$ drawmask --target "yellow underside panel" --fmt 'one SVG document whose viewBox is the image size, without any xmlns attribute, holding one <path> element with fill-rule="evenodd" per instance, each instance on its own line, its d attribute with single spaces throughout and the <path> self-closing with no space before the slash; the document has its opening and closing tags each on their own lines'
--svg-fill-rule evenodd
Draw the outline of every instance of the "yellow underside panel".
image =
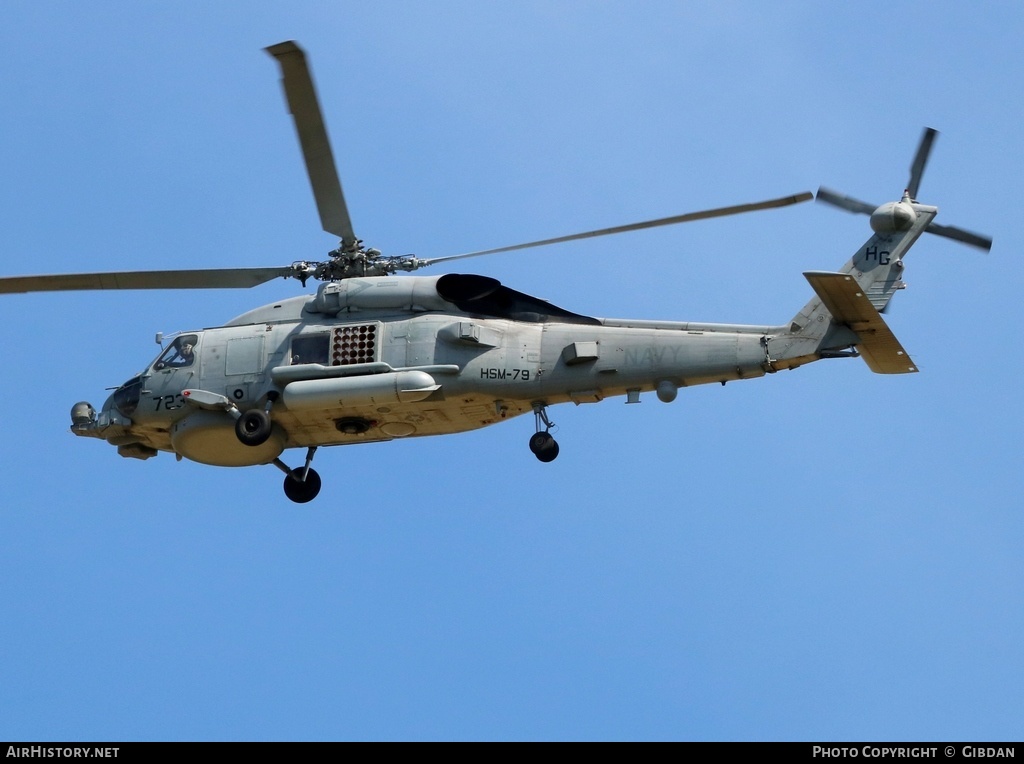
<svg viewBox="0 0 1024 764">
<path fill-rule="evenodd" d="M 875 373 L 888 374 L 915 373 L 918 369 L 852 275 L 837 273 L 808 272 L 805 276 L 825 306 L 837 322 L 848 326 L 861 338 L 857 348 L 870 369 Z"/>
</svg>

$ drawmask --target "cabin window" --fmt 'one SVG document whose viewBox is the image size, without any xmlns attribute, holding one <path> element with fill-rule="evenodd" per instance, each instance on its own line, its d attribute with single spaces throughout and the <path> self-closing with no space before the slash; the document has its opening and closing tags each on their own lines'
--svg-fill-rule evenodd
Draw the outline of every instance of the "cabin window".
<svg viewBox="0 0 1024 764">
<path fill-rule="evenodd" d="M 156 371 L 168 368 L 183 368 L 192 366 L 195 361 L 195 348 L 198 341 L 198 334 L 179 335 L 170 346 L 161 353 L 153 367 Z"/>
<path fill-rule="evenodd" d="M 306 335 L 294 337 L 291 344 L 291 364 L 314 364 L 329 365 L 329 333 L 322 334 Z"/>
</svg>

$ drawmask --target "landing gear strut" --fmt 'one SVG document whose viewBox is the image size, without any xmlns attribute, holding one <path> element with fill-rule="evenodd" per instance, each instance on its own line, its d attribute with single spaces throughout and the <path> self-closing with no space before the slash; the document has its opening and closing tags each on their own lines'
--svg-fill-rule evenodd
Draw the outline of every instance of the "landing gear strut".
<svg viewBox="0 0 1024 764">
<path fill-rule="evenodd" d="M 533 405 L 536 431 L 529 441 L 529 448 L 540 461 L 546 463 L 553 461 L 559 454 L 559 446 L 549 431 L 554 426 L 546 414 L 546 404 L 536 401 Z"/>
<path fill-rule="evenodd" d="M 288 468 L 279 458 L 273 460 L 273 464 L 283 471 L 286 475 L 283 486 L 286 496 L 292 501 L 298 503 L 307 503 L 313 500 L 318 494 L 321 488 L 321 479 L 317 472 L 309 466 L 318 447 L 313 446 L 308 448 L 304 466 L 293 469 Z"/>
</svg>

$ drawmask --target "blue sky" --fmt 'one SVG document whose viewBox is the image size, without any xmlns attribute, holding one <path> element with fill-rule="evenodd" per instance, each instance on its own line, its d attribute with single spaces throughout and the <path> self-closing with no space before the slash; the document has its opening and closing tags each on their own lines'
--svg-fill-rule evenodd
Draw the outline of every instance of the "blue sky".
<svg viewBox="0 0 1024 764">
<path fill-rule="evenodd" d="M 3 275 L 75 271 L 275 265 L 320 257 L 336 243 L 321 231 L 267 44 L 295 38 L 309 53 L 357 233 L 384 253 L 434 257 L 829 186 L 877 203 L 899 197 L 923 126 L 941 130 L 919 193 L 944 222 L 993 235 L 990 256 L 933 236 L 918 242 L 887 320 L 923 373 L 897 377 L 872 375 L 861 361 L 832 361 L 750 382 L 682 390 L 676 402 L 553 408 L 562 455 L 545 466 L 528 453 L 529 417 L 466 435 L 322 451 L 315 461 L 326 488 L 310 506 L 285 501 L 275 468 L 216 469 L 161 456 L 143 463 L 68 433 L 71 404 L 102 399 L 157 354 L 153 334 L 220 324 L 254 306 L 302 292 L 290 281 L 246 291 L 62 294 L 3 297 L 5 403 L 0 421 L 0 739 L 808 739 L 1020 739 L 1024 714 L 1022 449 L 1019 179 L 1021 175 L 1022 9 L 1019 3 L 550 3 L 14 3 L 0 6 L 0 151 Z M 813 204 L 473 261 L 472 269 L 581 313 L 603 316 L 760 323 L 785 322 L 810 296 L 802 271 L 836 269 L 868 235 L 867 219 Z"/>
</svg>

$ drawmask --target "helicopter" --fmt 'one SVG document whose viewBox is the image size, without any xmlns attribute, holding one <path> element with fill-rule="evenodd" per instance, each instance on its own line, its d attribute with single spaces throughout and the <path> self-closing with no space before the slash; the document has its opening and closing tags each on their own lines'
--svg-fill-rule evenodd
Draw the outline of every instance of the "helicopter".
<svg viewBox="0 0 1024 764">
<path fill-rule="evenodd" d="M 881 316 L 903 283 L 904 256 L 925 231 L 989 251 L 991 238 L 934 222 L 938 209 L 917 201 L 919 186 L 937 131 L 925 128 L 901 199 L 878 206 L 820 187 L 816 199 L 870 217 L 871 236 L 838 271 L 803 273 L 815 295 L 787 323 L 754 325 L 598 318 L 579 314 L 513 289 L 488 276 L 464 273 L 429 276 L 397 276 L 444 262 L 798 204 L 816 197 L 809 192 L 457 255 L 425 259 L 411 255 L 387 256 L 363 243 L 354 233 L 305 52 L 292 40 L 265 48 L 277 63 L 323 229 L 341 240 L 327 259 L 266 268 L 143 271 L 0 277 L 0 293 L 83 290 L 249 288 L 280 278 L 320 282 L 314 295 L 293 296 L 249 311 L 217 327 L 157 336 L 161 353 L 139 373 L 116 388 L 99 410 L 83 400 L 71 408 L 71 431 L 78 436 L 105 440 L 123 457 L 145 460 L 164 452 L 207 465 L 231 467 L 274 465 L 284 473 L 284 493 L 292 502 L 307 503 L 318 495 L 323 481 L 311 465 L 318 448 L 469 431 L 532 413 L 535 422 L 528 447 L 540 462 L 552 462 L 559 453 L 548 408 L 557 404 L 598 402 L 616 396 L 636 404 L 648 392 L 669 404 L 683 387 L 757 378 L 824 359 L 861 357 L 876 374 L 905 374 L 919 370 Z M 281 457 L 288 448 L 306 448 L 304 462 L 290 468 Z"/>
</svg>

